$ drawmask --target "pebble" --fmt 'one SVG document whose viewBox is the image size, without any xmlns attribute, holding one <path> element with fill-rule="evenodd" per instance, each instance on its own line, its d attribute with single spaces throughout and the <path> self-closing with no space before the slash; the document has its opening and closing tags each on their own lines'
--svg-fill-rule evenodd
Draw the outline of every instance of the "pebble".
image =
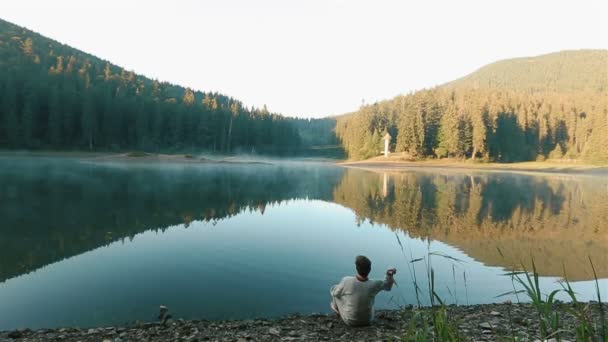
<svg viewBox="0 0 608 342">
<path fill-rule="evenodd" d="M 299 341 L 335 341 L 342 342 L 402 340 L 407 332 L 408 322 L 419 309 L 411 308 L 403 311 L 377 310 L 377 319 L 372 326 L 354 328 L 346 326 L 336 315 L 315 314 L 308 316 L 294 315 L 272 320 L 260 319 L 241 321 L 193 321 L 177 319 L 171 324 L 164 326 L 154 323 L 141 323 L 127 327 L 116 327 L 94 328 L 82 330 L 71 328 L 48 329 L 35 331 L 23 329 L 0 333 L 0 342 L 43 342 L 50 341 L 73 342 L 117 342 L 146 341 L 151 342 L 178 341 L 248 342 L 255 341 L 284 342 Z M 538 335 L 538 325 L 537 314 L 530 304 L 492 304 L 475 306 L 448 306 L 448 314 L 458 322 L 457 328 L 466 341 L 491 341 L 511 338 L 511 326 L 519 340 L 533 341 Z M 560 319 L 563 323 L 560 341 L 572 341 L 576 339 L 574 328 L 577 320 L 564 309 L 569 304 L 565 304 L 560 314 Z M 597 304 L 588 311 L 597 319 Z M 512 312 L 513 323 L 509 323 L 508 309 Z M 550 339 L 542 342 L 555 342 Z"/>
<path fill-rule="evenodd" d="M 486 330 L 492 330 L 493 328 L 493 326 L 488 322 L 483 322 L 478 325 L 481 329 Z"/>
</svg>

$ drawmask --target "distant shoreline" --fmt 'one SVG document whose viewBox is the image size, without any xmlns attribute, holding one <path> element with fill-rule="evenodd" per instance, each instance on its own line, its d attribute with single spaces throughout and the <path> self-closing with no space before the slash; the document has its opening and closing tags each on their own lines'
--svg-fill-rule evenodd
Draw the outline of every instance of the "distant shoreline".
<svg viewBox="0 0 608 342">
<path fill-rule="evenodd" d="M 297 156 L 285 157 L 266 155 L 225 155 L 185 153 L 151 153 L 138 151 L 128 152 L 112 152 L 96 151 L 92 152 L 86 151 L 47 151 L 25 150 L 0 150 L 0 158 L 5 157 L 24 157 L 29 158 L 33 157 L 50 158 L 71 158 L 89 162 L 114 162 L 135 163 L 139 162 L 152 163 L 176 163 L 199 164 L 247 164 L 270 165 L 276 162 L 286 161 L 309 162 L 332 164 L 343 161 L 342 159 L 338 159 L 326 157 Z"/>
<path fill-rule="evenodd" d="M 147 162 L 170 163 L 208 164 L 262 164 L 266 165 L 269 163 L 258 161 L 226 157 L 219 159 L 211 159 L 189 154 L 157 154 L 138 152 L 128 152 L 130 153 L 112 154 L 87 159 L 88 161 L 99 162 Z"/>
<path fill-rule="evenodd" d="M 155 153 L 133 152 L 120 153 L 102 152 L 64 151 L 0 151 L 0 157 L 32 157 L 55 158 L 76 158 L 81 161 L 99 163 L 113 162 L 132 163 L 174 163 L 197 164 L 246 164 L 269 165 L 269 163 L 262 161 L 243 158 L 238 158 L 227 156 L 218 156 L 217 159 L 206 158 L 189 154 L 169 154 Z"/>
<path fill-rule="evenodd" d="M 130 163 L 134 162 L 204 164 L 256 164 L 269 165 L 272 161 L 291 160 L 331 163 L 336 166 L 363 169 L 373 171 L 387 171 L 392 172 L 410 170 L 438 170 L 436 169 L 459 171 L 465 170 L 503 172 L 540 173 L 582 175 L 603 175 L 608 176 L 608 165 L 597 165 L 581 163 L 550 161 L 539 162 L 495 163 L 474 162 L 461 160 L 451 160 L 447 159 L 437 160 L 407 161 L 396 155 L 388 158 L 379 157 L 358 161 L 338 160 L 329 158 L 309 157 L 294 157 L 238 156 L 220 155 L 209 158 L 181 153 L 146 153 L 137 151 L 133 152 L 99 152 L 77 151 L 58 151 L 0 150 L 0 157 L 28 157 L 75 158 L 91 162 L 121 162 Z"/>
<path fill-rule="evenodd" d="M 551 161 L 543 162 L 494 163 L 479 163 L 457 160 L 438 160 L 416 161 L 405 161 L 394 158 L 375 157 L 367 160 L 346 162 L 336 164 L 344 167 L 365 169 L 375 171 L 401 171 L 415 169 L 439 169 L 489 171 L 504 172 L 539 173 L 564 174 L 606 175 L 608 175 L 608 165 L 597 165 L 578 163 L 555 162 Z"/>
</svg>

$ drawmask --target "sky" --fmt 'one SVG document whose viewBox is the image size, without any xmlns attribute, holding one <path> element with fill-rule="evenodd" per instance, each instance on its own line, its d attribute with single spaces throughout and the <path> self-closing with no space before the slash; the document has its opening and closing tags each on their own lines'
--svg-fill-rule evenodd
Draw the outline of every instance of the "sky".
<svg viewBox="0 0 608 342">
<path fill-rule="evenodd" d="M 504 1 L 482 0 L 359 1 L 355 0 L 223 0 L 211 1 L 179 0 L 166 1 L 104 0 L 1 0 L 0 18 L 12 22 L 146 76 L 203 91 L 216 91 L 239 99 L 247 106 L 267 106 L 270 111 L 298 117 L 320 117 L 351 112 L 358 109 L 362 103 L 371 103 L 427 87 L 432 87 L 466 75 L 486 64 L 502 59 L 536 55 L 563 50 L 590 48 L 608 48 L 608 1 L 514 0 Z"/>
</svg>

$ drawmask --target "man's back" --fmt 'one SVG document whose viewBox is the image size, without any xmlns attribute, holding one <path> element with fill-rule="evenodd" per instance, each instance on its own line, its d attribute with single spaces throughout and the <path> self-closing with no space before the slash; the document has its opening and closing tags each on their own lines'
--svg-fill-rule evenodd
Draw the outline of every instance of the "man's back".
<svg viewBox="0 0 608 342">
<path fill-rule="evenodd" d="M 368 325 L 371 321 L 373 317 L 373 309 L 375 297 L 381 290 L 390 290 L 390 287 L 386 281 L 374 280 L 367 280 L 363 281 L 351 276 L 343 278 L 339 284 L 332 287 L 331 292 L 343 321 L 349 325 Z"/>
<path fill-rule="evenodd" d="M 339 284 L 332 286 L 330 293 L 332 297 L 331 308 L 338 314 L 347 325 L 366 325 L 370 324 L 373 317 L 373 309 L 375 296 L 382 290 L 390 291 L 394 282 L 393 277 L 397 270 L 393 268 L 387 270 L 385 281 L 373 280 L 367 279 L 371 271 L 371 262 L 366 256 L 358 255 L 355 260 L 355 264 L 357 271 L 357 277 L 344 277 Z"/>
</svg>

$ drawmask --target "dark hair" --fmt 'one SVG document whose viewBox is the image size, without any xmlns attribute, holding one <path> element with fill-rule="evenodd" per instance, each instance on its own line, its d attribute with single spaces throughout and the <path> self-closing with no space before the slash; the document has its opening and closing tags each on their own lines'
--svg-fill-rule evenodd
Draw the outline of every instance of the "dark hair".
<svg viewBox="0 0 608 342">
<path fill-rule="evenodd" d="M 358 274 L 363 277 L 367 277 L 369 274 L 371 270 L 371 262 L 367 257 L 360 255 L 356 257 L 355 263 Z"/>
</svg>

